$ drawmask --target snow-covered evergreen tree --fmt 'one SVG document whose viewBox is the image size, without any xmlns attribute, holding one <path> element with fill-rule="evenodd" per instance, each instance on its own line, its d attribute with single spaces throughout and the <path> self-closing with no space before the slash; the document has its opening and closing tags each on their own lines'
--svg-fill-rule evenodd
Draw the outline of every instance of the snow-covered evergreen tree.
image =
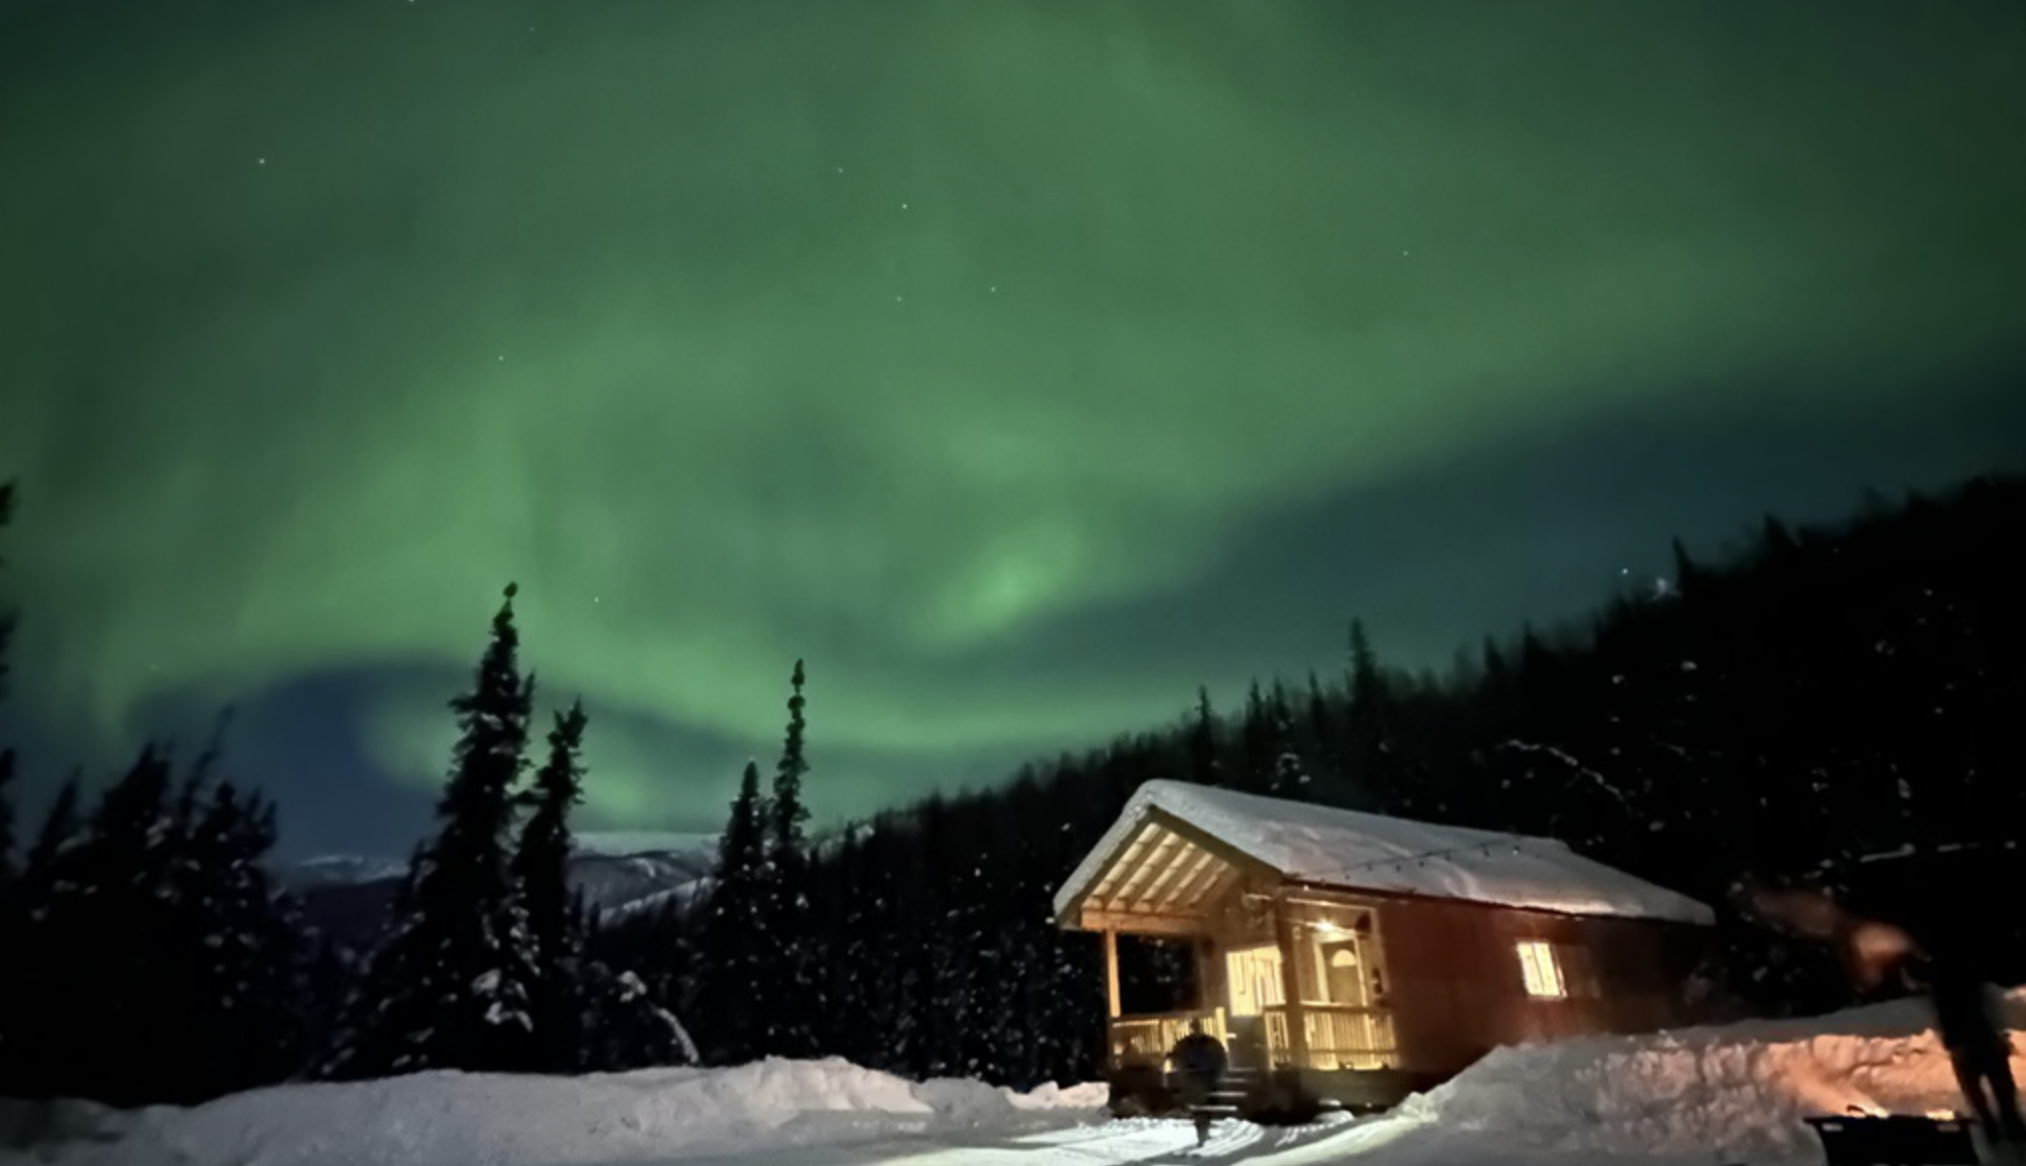
<svg viewBox="0 0 2026 1166">
<path fill-rule="evenodd" d="M 16 756 L 12 748 L 0 742 L 0 940 L 8 940 L 5 896 L 16 872 L 15 837 L 15 814 L 10 787 L 15 776 Z M 9 653 L 15 618 L 11 611 L 0 611 L 0 701 L 7 696 L 9 676 Z M 4 529 L 12 519 L 14 485 L 0 482 L 0 529 Z M 5 567 L 6 559 L 0 556 L 0 567 Z"/>
<path fill-rule="evenodd" d="M 812 960 L 808 841 L 804 830 L 809 814 L 803 800 L 802 783 L 807 774 L 804 661 L 797 660 L 793 670 L 783 749 L 775 771 L 767 818 L 767 833 L 759 910 L 764 947 L 759 965 L 763 1022 L 761 1049 L 768 1054 L 790 1057 L 810 1057 L 818 1052 L 816 1031 L 825 1011 L 821 981 Z"/>
<path fill-rule="evenodd" d="M 19 892 L 20 880 L 15 857 L 13 804 L 8 786 L 12 779 L 11 754 L 0 758 L 0 951 L 18 953 L 26 949 L 26 909 Z M 17 986 L 22 960 L 17 956 L 0 960 L 0 1065 L 6 1062 L 11 1033 L 8 1022 L 10 1003 L 18 997 Z"/>
<path fill-rule="evenodd" d="M 521 675 L 512 603 L 516 588 L 509 585 L 471 691 L 451 702 L 462 731 L 448 784 L 438 807 L 439 832 L 416 854 L 385 934 L 349 1002 L 322 1072 L 340 1078 L 382 1076 L 439 1067 L 483 1071 L 526 1071 L 539 1062 L 530 1007 L 537 975 L 533 942 L 509 866 L 508 839 L 514 816 L 514 789 L 523 769 L 534 683 Z"/>
<path fill-rule="evenodd" d="M 16 755 L 12 748 L 0 742 L 0 950 L 18 952 L 25 948 L 26 908 L 18 892 L 17 880 L 20 872 L 16 852 L 16 816 L 11 787 L 16 774 Z M 19 959 L 0 960 L 0 1066 L 8 1060 L 10 1002 L 18 996 Z M 9 652 L 15 617 L 11 611 L 0 611 L 0 700 L 6 699 L 9 676 Z M 14 484 L 0 482 L 0 528 L 5 528 L 12 520 Z M 0 556 L 0 568 L 7 562 Z"/>
<path fill-rule="evenodd" d="M 0 749 L 0 940 L 7 939 L 5 904 L 18 873 L 15 830 L 15 812 L 11 788 L 15 772 L 13 751 Z"/>
<path fill-rule="evenodd" d="M 765 1002 L 754 999 L 754 987 L 760 981 L 766 922 L 762 911 L 769 814 L 769 808 L 761 793 L 759 765 L 748 761 L 721 840 L 711 887 L 702 905 L 702 962 L 696 990 L 698 1019 L 705 1022 L 705 1056 L 714 1064 L 737 1064 L 759 1055 L 760 1015 Z"/>
<path fill-rule="evenodd" d="M 1268 791 L 1271 796 L 1305 798 L 1311 795 L 1311 777 L 1298 749 L 1289 703 L 1276 687 L 1276 699 L 1274 703 L 1276 755 L 1274 766 L 1268 784 Z"/>
<path fill-rule="evenodd" d="M 19 878 L 20 891 L 26 901 L 35 902 L 45 899 L 52 881 L 60 852 L 79 837 L 82 827 L 79 812 L 81 774 L 73 773 L 59 789 L 46 812 L 35 841 L 24 857 Z"/>
<path fill-rule="evenodd" d="M 1249 792 L 1266 792 L 1272 785 L 1280 742 L 1274 708 L 1256 678 L 1249 683 L 1243 712 L 1239 726 L 1239 787 Z"/>
<path fill-rule="evenodd" d="M 1189 779 L 1201 785 L 1217 786 L 1222 784 L 1224 776 L 1220 753 L 1221 745 L 1218 721 L 1207 686 L 1199 686 L 1196 703 L 1187 733 L 1187 744 Z"/>
<path fill-rule="evenodd" d="M 573 845 L 568 815 L 581 800 L 583 769 L 580 758 L 587 718 L 580 701 L 557 716 L 548 737 L 549 753 L 521 801 L 532 810 L 522 826 L 511 866 L 525 911 L 537 970 L 531 1012 L 541 1068 L 553 1073 L 580 1069 L 584 1022 L 580 988 L 583 952 L 580 905 L 573 902 L 567 874 Z"/>
<path fill-rule="evenodd" d="M 1394 749 L 1393 739 L 1400 710 L 1400 684 L 1380 663 L 1363 622 L 1355 619 L 1350 626 L 1345 684 L 1344 766 L 1360 786 L 1375 791 L 1384 791 L 1379 808 L 1398 813 L 1426 812 L 1425 795 L 1415 789 Z"/>
<path fill-rule="evenodd" d="M 193 974 L 178 940 L 182 888 L 175 882 L 175 864 L 187 824 L 174 819 L 171 766 L 166 752 L 149 745 L 128 771 L 105 791 L 83 829 L 74 828 L 69 804 L 56 808 L 23 880 L 27 903 L 26 955 L 10 1025 L 12 1055 L 6 1069 L 8 1091 L 33 1096 L 79 1096 L 121 1105 L 160 1101 L 165 1061 L 176 1035 L 174 1012 L 160 1006 Z"/>
<path fill-rule="evenodd" d="M 602 961 L 590 960 L 584 966 L 581 997 L 583 1010 L 584 1058 L 586 1067 L 601 1071 L 623 1071 L 636 1068 L 699 1063 L 698 1049 L 684 1026 L 671 1012 L 656 1002 L 644 981 L 633 971 L 615 972 Z"/>
<path fill-rule="evenodd" d="M 301 1016 L 295 981 L 303 954 L 300 925 L 293 905 L 271 882 L 264 862 L 276 839 L 273 807 L 258 797 L 245 797 L 229 781 L 214 788 L 188 842 L 187 885 L 182 896 L 190 921 L 183 936 L 194 943 L 196 998 L 188 1002 L 192 1028 L 200 1031 L 203 1061 L 210 1071 L 202 1094 L 220 1094 L 275 1081 L 298 1068 Z"/>
</svg>

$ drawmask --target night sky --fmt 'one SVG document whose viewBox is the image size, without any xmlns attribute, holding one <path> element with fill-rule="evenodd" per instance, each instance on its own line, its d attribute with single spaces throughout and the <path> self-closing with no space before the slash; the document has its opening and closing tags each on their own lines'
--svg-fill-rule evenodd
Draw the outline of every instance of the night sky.
<svg viewBox="0 0 2026 1166">
<path fill-rule="evenodd" d="M 421 827 L 454 731 L 442 703 L 465 680 L 505 581 L 520 582 L 526 653 L 549 703 L 582 693 L 593 715 L 588 825 L 715 828 L 746 755 L 772 761 L 794 658 L 809 658 L 814 805 L 833 820 L 1177 716 L 1200 681 L 1228 700 L 1255 674 L 1338 669 L 1347 619 L 1365 617 L 1385 658 L 1437 665 L 1485 633 L 1576 613 L 1665 562 L 1671 534 L 1712 552 L 1771 510 L 1806 520 L 1850 512 L 1867 484 L 1890 492 L 2026 462 L 2026 10 L 2016 0 L 1576 3 L 821 0 L 773 2 L 12 0 L 0 10 L 0 470 L 23 480 L 5 584 L 25 615 L 7 726 L 44 791 L 78 762 L 111 766 L 150 731 L 197 742 L 220 704 L 237 704 L 233 770 L 279 795 L 288 851 L 400 851 Z"/>
</svg>

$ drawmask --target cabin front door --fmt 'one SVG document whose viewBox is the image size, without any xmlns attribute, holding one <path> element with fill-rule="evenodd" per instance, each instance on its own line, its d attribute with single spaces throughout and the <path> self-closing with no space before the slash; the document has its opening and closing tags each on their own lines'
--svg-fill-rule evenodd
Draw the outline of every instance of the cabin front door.
<svg viewBox="0 0 2026 1166">
<path fill-rule="evenodd" d="M 1282 955 L 1277 945 L 1268 944 L 1229 951 L 1226 956 L 1230 1041 L 1229 1056 L 1233 1068 L 1263 1069 L 1269 1065 L 1265 1011 L 1283 1004 Z"/>
</svg>

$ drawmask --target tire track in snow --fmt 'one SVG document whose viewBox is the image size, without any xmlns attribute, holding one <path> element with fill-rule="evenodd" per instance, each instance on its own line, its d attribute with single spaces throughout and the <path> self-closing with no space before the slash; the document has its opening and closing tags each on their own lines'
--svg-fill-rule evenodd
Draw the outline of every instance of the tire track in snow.
<svg viewBox="0 0 2026 1166">
<path fill-rule="evenodd" d="M 1030 1134 L 986 1135 L 973 1142 L 947 1132 L 877 1140 L 858 1144 L 757 1148 L 749 1152 L 726 1152 L 669 1159 L 657 1166 L 1192 1166 L 1210 1163 L 1239 1165 L 1322 1143 L 1368 1123 L 1340 1117 L 1301 1127 L 1270 1128 L 1239 1121 L 1218 1122 L 1208 1143 L 1197 1146 L 1193 1124 L 1179 1120 L 1133 1119 Z"/>
</svg>

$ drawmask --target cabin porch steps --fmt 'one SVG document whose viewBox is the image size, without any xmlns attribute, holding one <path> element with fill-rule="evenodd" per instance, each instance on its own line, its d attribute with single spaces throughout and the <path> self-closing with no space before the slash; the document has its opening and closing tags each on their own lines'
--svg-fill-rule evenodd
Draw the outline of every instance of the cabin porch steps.
<svg viewBox="0 0 2026 1166">
<path fill-rule="evenodd" d="M 1262 1070 L 1243 1068 L 1228 1068 L 1201 1101 L 1190 1107 L 1190 1118 L 1207 1117 L 1213 1120 L 1239 1117 L 1248 1108 L 1247 1099 L 1267 1077 Z M 1346 1108 L 1339 1102 L 1329 1098 L 1317 1098 L 1322 1113 L 1336 1113 Z"/>
</svg>

